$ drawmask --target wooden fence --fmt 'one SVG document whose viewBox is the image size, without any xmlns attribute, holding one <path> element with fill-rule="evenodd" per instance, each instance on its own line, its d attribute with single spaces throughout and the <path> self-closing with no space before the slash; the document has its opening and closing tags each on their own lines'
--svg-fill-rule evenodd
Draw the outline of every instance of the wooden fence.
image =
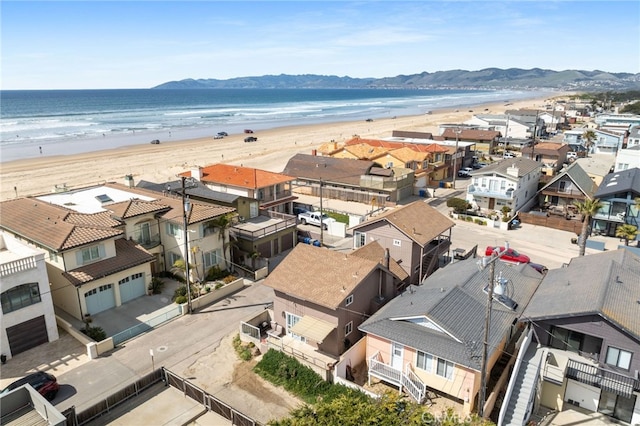
<svg viewBox="0 0 640 426">
<path fill-rule="evenodd" d="M 571 232 L 578 236 L 581 232 L 582 226 L 582 222 L 577 220 L 570 220 L 563 217 L 526 213 L 519 212 L 518 215 L 521 223 L 542 226 L 565 231 Z"/>
</svg>

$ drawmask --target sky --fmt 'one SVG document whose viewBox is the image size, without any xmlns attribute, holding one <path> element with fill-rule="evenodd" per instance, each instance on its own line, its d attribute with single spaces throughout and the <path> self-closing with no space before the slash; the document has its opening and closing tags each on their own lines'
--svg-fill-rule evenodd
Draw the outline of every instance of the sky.
<svg viewBox="0 0 640 426">
<path fill-rule="evenodd" d="M 452 1 L 423 0 L 405 1 L 211 1 L 19 1 L 3 0 L 0 4 L 0 90 L 149 88 L 166 82 L 187 79 L 228 79 L 236 77 L 287 74 L 312 74 L 378 78 L 457 69 L 478 70 L 488 67 L 561 70 L 572 69 L 640 73 L 640 1 L 622 1 Z"/>
</svg>

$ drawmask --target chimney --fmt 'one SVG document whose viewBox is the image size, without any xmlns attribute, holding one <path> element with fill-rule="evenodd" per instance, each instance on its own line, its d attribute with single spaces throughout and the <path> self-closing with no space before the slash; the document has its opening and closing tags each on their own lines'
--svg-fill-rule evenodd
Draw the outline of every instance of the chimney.
<svg viewBox="0 0 640 426">
<path fill-rule="evenodd" d="M 124 176 L 124 185 L 129 188 L 133 188 L 134 186 L 134 180 L 132 175 L 130 174 Z"/>
<path fill-rule="evenodd" d="M 384 260 L 384 264 L 385 268 L 389 269 L 390 259 L 390 255 L 389 250 L 387 247 L 385 250 Z"/>
<path fill-rule="evenodd" d="M 196 166 L 190 170 L 191 174 L 191 178 L 196 179 L 194 180 L 200 181 L 202 177 L 202 168 L 198 166 Z"/>
<path fill-rule="evenodd" d="M 518 178 L 519 170 L 519 168 L 514 164 L 510 166 L 509 166 L 507 170 L 507 174 L 514 177 Z"/>
</svg>

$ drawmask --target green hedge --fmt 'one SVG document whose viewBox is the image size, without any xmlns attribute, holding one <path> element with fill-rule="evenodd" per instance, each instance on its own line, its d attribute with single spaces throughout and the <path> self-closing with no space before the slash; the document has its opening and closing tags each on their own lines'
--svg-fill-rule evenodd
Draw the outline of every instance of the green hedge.
<svg viewBox="0 0 640 426">
<path fill-rule="evenodd" d="M 294 358 L 288 356 L 281 352 L 271 349 L 264 354 L 261 361 L 254 367 L 254 371 L 263 378 L 275 384 L 283 387 L 288 391 L 292 393 L 308 403 L 315 403 L 320 396 L 325 401 L 330 401 L 342 395 L 357 400 L 367 400 L 370 398 L 360 391 L 341 385 L 336 385 L 326 381 L 312 369 L 301 364 Z"/>
</svg>

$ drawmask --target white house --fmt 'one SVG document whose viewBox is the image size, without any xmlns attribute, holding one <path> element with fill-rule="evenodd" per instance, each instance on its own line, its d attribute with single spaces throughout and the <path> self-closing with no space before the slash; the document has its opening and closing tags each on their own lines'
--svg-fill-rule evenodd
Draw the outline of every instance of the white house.
<svg viewBox="0 0 640 426">
<path fill-rule="evenodd" d="M 520 157 L 499 161 L 476 171 L 472 172 L 472 182 L 467 188 L 466 200 L 474 207 L 484 210 L 500 212 L 504 206 L 509 207 L 513 215 L 535 197 L 540 176 L 542 163 Z"/>
<path fill-rule="evenodd" d="M 2 305 L 0 316 L 2 331 L 0 338 L 0 345 L 3 354 L 9 358 L 34 347 L 58 339 L 58 333 L 49 282 L 46 269 L 45 256 L 46 252 L 29 246 L 9 235 L 4 233 L 0 233 L 0 289 Z"/>
<path fill-rule="evenodd" d="M 603 130 L 595 129 L 594 132 L 596 136 L 593 147 L 591 149 L 592 152 L 598 154 L 615 154 L 622 146 L 624 139 L 624 135 Z"/>
<path fill-rule="evenodd" d="M 528 124 L 517 118 L 502 114 L 498 115 L 488 114 L 479 114 L 474 116 L 469 120 L 465 121 L 464 124 L 477 126 L 498 131 L 506 138 L 526 138 L 531 136 L 533 129 Z"/>
</svg>

